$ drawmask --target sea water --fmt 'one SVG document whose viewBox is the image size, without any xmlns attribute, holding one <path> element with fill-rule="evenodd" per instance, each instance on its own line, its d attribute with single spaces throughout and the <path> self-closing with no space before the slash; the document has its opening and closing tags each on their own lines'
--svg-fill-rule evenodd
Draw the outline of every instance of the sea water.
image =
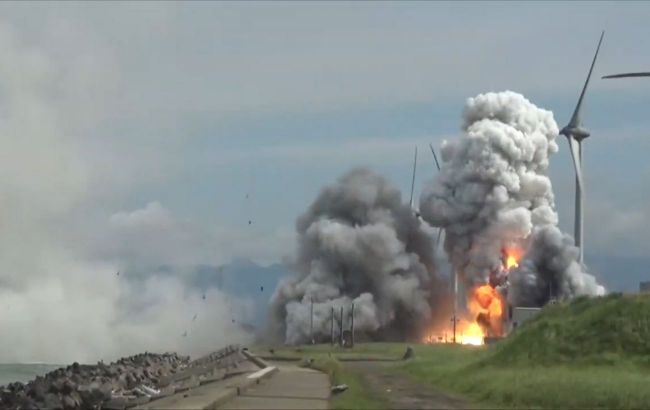
<svg viewBox="0 0 650 410">
<path fill-rule="evenodd" d="M 14 382 L 20 382 L 25 383 L 32 380 L 37 376 L 41 376 L 51 371 L 63 366 L 60 365 L 36 363 L 34 364 L 0 364 L 0 386 L 2 386 Z"/>
</svg>

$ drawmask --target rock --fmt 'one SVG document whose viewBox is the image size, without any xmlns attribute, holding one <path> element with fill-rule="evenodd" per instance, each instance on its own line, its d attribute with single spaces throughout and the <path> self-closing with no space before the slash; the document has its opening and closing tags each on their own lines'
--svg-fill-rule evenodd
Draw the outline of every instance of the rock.
<svg viewBox="0 0 650 410">
<path fill-rule="evenodd" d="M 63 409 L 74 409 L 78 408 L 78 404 L 77 403 L 71 396 L 67 395 L 63 395 L 61 399 L 61 402 Z"/>
<path fill-rule="evenodd" d="M 414 357 L 414 352 L 411 346 L 407 346 L 406 352 L 404 354 L 402 358 L 403 360 L 407 360 Z"/>
<path fill-rule="evenodd" d="M 119 410 L 123 410 L 125 409 L 128 402 L 128 400 L 124 397 L 115 397 L 106 402 L 102 404 L 102 409 Z"/>
<path fill-rule="evenodd" d="M 62 405 L 61 401 L 58 396 L 58 395 L 51 393 L 46 393 L 43 400 L 42 401 L 42 407 L 49 409 L 57 409 L 62 407 Z"/>
<path fill-rule="evenodd" d="M 46 381 L 36 380 L 30 384 L 27 389 L 27 395 L 32 398 L 38 401 L 42 401 L 48 391 L 48 387 Z"/>
<path fill-rule="evenodd" d="M 63 389 L 63 384 L 64 380 L 62 379 L 54 379 L 50 384 L 48 391 L 52 393 L 58 393 L 62 391 Z"/>
<path fill-rule="evenodd" d="M 63 382 L 61 393 L 62 392 L 64 395 L 68 395 L 75 390 L 76 390 L 76 384 L 69 379 L 68 379 Z"/>
<path fill-rule="evenodd" d="M 349 387 L 345 384 L 342 384 L 333 386 L 332 385 L 331 392 L 334 394 L 340 393 L 347 390 L 348 388 Z"/>
</svg>

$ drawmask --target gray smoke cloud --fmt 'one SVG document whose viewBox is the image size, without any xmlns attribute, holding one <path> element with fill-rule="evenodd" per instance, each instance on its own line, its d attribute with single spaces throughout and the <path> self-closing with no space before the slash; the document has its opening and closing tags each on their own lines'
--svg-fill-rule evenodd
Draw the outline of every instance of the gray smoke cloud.
<svg viewBox="0 0 650 410">
<path fill-rule="evenodd" d="M 291 263 L 296 274 L 279 285 L 272 299 L 275 329 L 288 344 L 308 341 L 310 336 L 311 304 L 313 299 L 313 325 L 315 338 L 326 338 L 330 332 L 332 306 L 338 318 L 341 306 L 345 307 L 344 322 L 348 327 L 350 304 L 354 303 L 355 331 L 390 338 L 402 338 L 414 335 L 442 311 L 440 307 L 446 288 L 435 274 L 433 241 L 425 226 L 402 201 L 400 192 L 380 176 L 365 169 L 355 169 L 341 177 L 335 184 L 324 188 L 305 214 L 297 220 L 298 248 L 296 259 Z"/>
<path fill-rule="evenodd" d="M 604 289 L 577 261 L 577 250 L 573 245 L 573 239 L 559 231 L 551 182 L 546 173 L 550 156 L 558 150 L 556 140 L 558 128 L 551 112 L 537 107 L 517 92 L 484 93 L 467 100 L 463 116 L 463 134 L 457 141 L 444 141 L 441 152 L 443 164 L 440 174 L 425 188 L 420 203 L 421 216 L 433 226 L 445 228 L 445 249 L 453 267 L 468 286 L 488 283 L 502 273 L 503 249 L 518 248 L 525 254 L 519 268 L 510 273 L 508 296 L 511 301 L 519 305 L 539 306 L 548 300 L 551 288 L 556 296 L 595 295 L 604 294 Z"/>
</svg>

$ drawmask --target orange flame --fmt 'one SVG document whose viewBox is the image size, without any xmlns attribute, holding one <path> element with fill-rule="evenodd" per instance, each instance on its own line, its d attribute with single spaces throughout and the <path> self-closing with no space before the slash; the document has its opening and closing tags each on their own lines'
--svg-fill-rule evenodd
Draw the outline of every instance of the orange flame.
<svg viewBox="0 0 650 410">
<path fill-rule="evenodd" d="M 503 268 L 508 271 L 514 267 L 515 268 L 519 266 L 519 262 L 523 256 L 523 250 L 516 246 L 508 246 L 503 249 L 504 259 L 503 264 Z"/>
<path fill-rule="evenodd" d="M 462 344 L 483 345 L 485 336 L 503 336 L 503 318 L 505 302 L 502 295 L 490 284 L 485 284 L 473 288 L 468 295 L 467 305 L 470 316 L 470 321 L 462 320 L 457 323 L 456 334 L 456 341 Z M 514 245 L 509 245 L 502 248 L 502 270 L 507 272 L 513 268 L 518 267 L 524 252 L 521 247 Z M 442 343 L 453 342 L 453 329 L 448 329 L 444 332 L 432 332 L 423 339 L 427 343 Z"/>
<path fill-rule="evenodd" d="M 470 295 L 468 302 L 468 307 L 471 313 L 478 323 L 479 327 L 489 336 L 500 336 L 502 333 L 502 318 L 504 301 L 502 296 L 496 289 L 489 285 L 483 285 L 474 288 Z"/>
</svg>

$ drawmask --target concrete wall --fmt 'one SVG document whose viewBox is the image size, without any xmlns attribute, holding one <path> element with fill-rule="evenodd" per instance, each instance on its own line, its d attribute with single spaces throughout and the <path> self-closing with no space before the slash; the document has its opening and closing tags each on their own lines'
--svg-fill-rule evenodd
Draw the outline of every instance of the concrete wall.
<svg viewBox="0 0 650 410">
<path fill-rule="evenodd" d="M 535 316 L 540 312 L 541 308 L 525 307 L 509 307 L 508 318 L 506 328 L 508 332 L 510 332 L 518 327 Z"/>
</svg>

